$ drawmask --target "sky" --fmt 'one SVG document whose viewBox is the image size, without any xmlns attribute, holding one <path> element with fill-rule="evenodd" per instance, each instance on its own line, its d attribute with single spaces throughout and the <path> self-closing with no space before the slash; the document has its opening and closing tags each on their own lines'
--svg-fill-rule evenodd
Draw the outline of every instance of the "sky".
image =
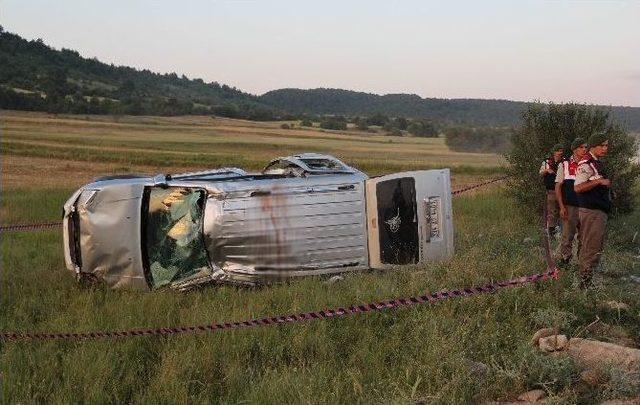
<svg viewBox="0 0 640 405">
<path fill-rule="evenodd" d="M 196 0 L 190 1 L 110 0 L 0 0 L 0 23 L 6 30 L 30 39 L 42 38 L 49 46 L 78 50 L 84 57 L 96 57 L 101 61 L 164 73 L 170 72 L 230 85 L 256 95 L 278 88 L 341 88 L 380 94 L 411 93 L 424 97 L 505 99 L 527 101 L 579 102 L 609 105 L 640 106 L 640 1 L 431 1 L 325 0 L 321 1 L 289 0 Z"/>
</svg>

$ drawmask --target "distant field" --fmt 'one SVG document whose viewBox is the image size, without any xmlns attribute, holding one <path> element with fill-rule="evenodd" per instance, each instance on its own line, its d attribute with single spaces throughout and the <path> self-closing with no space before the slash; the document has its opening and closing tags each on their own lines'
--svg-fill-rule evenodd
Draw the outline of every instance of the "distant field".
<svg viewBox="0 0 640 405">
<path fill-rule="evenodd" d="M 316 128 L 299 128 L 287 130 L 280 128 L 281 122 L 258 122 L 201 116 L 173 117 L 154 117 L 62 115 L 57 116 L 41 113 L 2 111 L 0 115 L 2 188 L 28 194 L 36 186 L 57 197 L 46 210 L 42 206 L 30 211 L 29 220 L 57 219 L 59 207 L 73 190 L 100 175 L 132 172 L 153 174 L 200 170 L 221 167 L 235 166 L 251 170 L 261 170 L 272 158 L 303 152 L 331 153 L 370 175 L 377 175 L 406 170 L 449 167 L 454 171 L 453 183 L 457 187 L 496 175 L 503 160 L 499 155 L 450 152 L 442 139 L 384 136 L 355 130 L 339 131 L 327 131 Z M 0 209 L 0 222 L 7 223 L 17 219 L 9 199 Z"/>
<path fill-rule="evenodd" d="M 640 394 L 640 385 L 618 376 L 602 387 L 577 386 L 580 369 L 566 357 L 541 355 L 528 342 L 535 329 L 554 325 L 570 336 L 606 338 L 584 328 L 596 318 L 622 330 L 640 344 L 640 289 L 621 278 L 638 272 L 640 214 L 613 219 L 600 286 L 587 294 L 574 288 L 575 265 L 562 272 L 560 281 L 434 304 L 309 323 L 186 336 L 105 341 L 0 342 L 0 392 L 3 403 L 472 403 L 494 400 L 513 400 L 523 391 L 540 387 L 556 403 L 585 403 Z M 544 270 L 537 225 L 524 216 L 498 185 L 453 199 L 456 255 L 448 261 L 375 272 L 349 273 L 338 283 L 326 284 L 326 278 L 314 277 L 253 289 L 213 285 L 185 294 L 167 290 L 145 293 L 79 287 L 64 268 L 60 229 L 0 234 L 0 330 L 39 331 L 89 331 L 199 324 L 230 321 L 355 304 L 486 282 Z M 279 123 L 260 123 L 202 117 L 92 117 L 0 112 L 2 158 L 0 220 L 3 224 L 59 219 L 61 204 L 74 189 L 99 174 L 129 172 L 169 172 L 235 165 L 258 170 L 272 157 L 306 151 L 331 153 L 372 175 L 421 168 L 452 167 L 454 188 L 497 175 L 502 159 L 495 155 L 450 152 L 440 139 L 397 138 L 352 131 L 339 132 L 308 129 L 282 130 Z M 632 306 L 629 312 L 609 312 L 595 305 L 602 300 L 620 300 Z M 479 373 L 475 362 L 482 362 L 487 368 Z"/>
<path fill-rule="evenodd" d="M 384 136 L 355 130 L 339 131 L 325 131 L 317 128 L 284 130 L 280 128 L 281 123 L 265 123 L 206 117 L 154 117 L 54 116 L 38 113 L 2 112 L 2 155 L 56 159 L 62 161 L 86 161 L 110 164 L 87 169 L 94 173 L 107 169 L 114 171 L 185 169 L 201 169 L 222 166 L 238 166 L 253 170 L 261 169 L 271 158 L 303 152 L 316 152 L 334 155 L 371 175 L 423 168 L 449 167 L 460 173 L 489 173 L 505 162 L 498 155 L 451 152 L 441 139 Z M 11 166 L 3 162 L 3 168 L 9 176 L 2 181 L 14 182 Z"/>
</svg>

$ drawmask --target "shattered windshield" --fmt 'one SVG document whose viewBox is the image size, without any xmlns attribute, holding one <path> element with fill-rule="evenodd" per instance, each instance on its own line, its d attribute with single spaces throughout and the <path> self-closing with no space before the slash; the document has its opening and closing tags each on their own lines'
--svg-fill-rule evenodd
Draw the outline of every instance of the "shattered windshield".
<svg viewBox="0 0 640 405">
<path fill-rule="evenodd" d="M 148 204 L 146 208 L 145 245 L 149 276 L 152 288 L 157 288 L 186 278 L 197 273 L 204 268 L 208 268 L 208 262 L 202 234 L 202 218 L 204 199 L 204 194 L 203 190 L 178 187 L 169 188 L 151 188 L 148 192 Z"/>
</svg>

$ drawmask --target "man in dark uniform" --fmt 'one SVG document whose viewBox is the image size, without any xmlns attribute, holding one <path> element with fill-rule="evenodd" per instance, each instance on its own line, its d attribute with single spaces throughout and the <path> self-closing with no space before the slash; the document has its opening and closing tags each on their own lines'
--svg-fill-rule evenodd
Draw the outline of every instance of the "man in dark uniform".
<svg viewBox="0 0 640 405">
<path fill-rule="evenodd" d="M 543 161 L 539 171 L 539 173 L 543 180 L 546 191 L 547 215 L 547 224 L 549 232 L 552 236 L 555 234 L 556 230 L 558 215 L 559 210 L 555 192 L 555 181 L 557 168 L 562 159 L 563 151 L 563 146 L 560 144 L 556 144 L 552 150 L 552 155 Z"/>
<path fill-rule="evenodd" d="M 559 259 L 561 264 L 565 265 L 569 263 L 572 257 L 573 241 L 579 230 L 579 221 L 578 198 L 574 190 L 574 184 L 576 172 L 579 163 L 587 151 L 587 142 L 582 138 L 576 138 L 571 145 L 572 155 L 562 161 L 558 167 L 555 182 L 555 192 L 559 207 L 560 216 L 562 223 L 562 229 L 561 242 L 559 248 Z M 581 246 L 578 242 L 578 252 Z"/>
<path fill-rule="evenodd" d="M 610 191 L 611 182 L 607 175 L 606 168 L 600 159 L 606 155 L 608 150 L 608 137 L 606 133 L 596 133 L 589 138 L 589 151 L 579 163 L 574 184 L 574 189 L 578 197 L 580 228 L 580 242 L 581 246 L 578 259 L 581 279 L 581 287 L 586 288 L 590 285 L 594 269 L 598 264 L 602 254 L 605 225 L 611 208 Z"/>
</svg>

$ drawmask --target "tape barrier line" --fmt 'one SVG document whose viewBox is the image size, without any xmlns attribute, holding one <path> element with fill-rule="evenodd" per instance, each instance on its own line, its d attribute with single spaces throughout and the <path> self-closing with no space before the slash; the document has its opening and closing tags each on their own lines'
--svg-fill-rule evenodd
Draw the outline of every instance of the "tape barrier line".
<svg viewBox="0 0 640 405">
<path fill-rule="evenodd" d="M 496 178 L 472 185 L 461 189 L 455 190 L 452 193 L 453 196 L 455 196 L 468 191 L 488 185 L 494 183 L 505 180 L 509 177 L 507 176 L 504 176 Z"/>
<path fill-rule="evenodd" d="M 73 332 L 36 333 L 28 332 L 0 331 L 0 341 L 51 340 L 63 340 L 68 339 L 89 340 L 147 336 L 160 336 L 208 332 L 303 322 L 312 320 L 342 317 L 363 313 L 436 302 L 452 298 L 467 297 L 477 295 L 494 293 L 503 289 L 551 279 L 557 279 L 559 271 L 551 261 L 547 260 L 548 267 L 544 272 L 476 286 L 443 291 L 410 297 L 400 298 L 370 303 L 309 312 L 252 319 L 241 321 L 189 326 L 169 327 L 115 331 Z M 454 195 L 505 179 L 505 177 L 481 183 L 453 192 Z M 545 239 L 546 258 L 550 258 L 550 247 L 547 228 L 544 227 Z M 546 219 L 546 210 L 544 215 Z"/>
<path fill-rule="evenodd" d="M 16 224 L 0 225 L 0 233 L 4 232 L 19 231 L 33 231 L 54 228 L 62 226 L 62 221 L 54 221 L 50 222 L 33 223 L 21 224 Z M 497 182 L 504 180 L 508 177 L 504 176 L 479 183 L 457 190 L 452 191 L 452 196 L 455 196 L 465 192 L 491 184 Z"/>
<path fill-rule="evenodd" d="M 53 222 L 48 222 L 25 224 L 14 224 L 4 225 L 0 226 L 0 232 L 17 231 L 32 231 L 45 229 L 52 228 L 56 228 L 62 226 L 62 221 L 57 221 Z"/>
<path fill-rule="evenodd" d="M 515 287 L 539 281 L 558 278 L 558 268 L 550 268 L 544 272 L 472 287 L 441 291 L 417 296 L 394 299 L 346 307 L 341 307 L 309 312 L 252 319 L 241 321 L 189 326 L 170 327 L 113 331 L 81 332 L 40 333 L 0 332 L 0 340 L 12 341 L 82 339 L 88 340 L 148 336 L 160 336 L 197 333 L 249 328 L 302 322 L 314 320 L 343 317 L 363 313 L 378 311 L 441 301 L 454 298 L 493 293 L 505 288 Z"/>
</svg>

